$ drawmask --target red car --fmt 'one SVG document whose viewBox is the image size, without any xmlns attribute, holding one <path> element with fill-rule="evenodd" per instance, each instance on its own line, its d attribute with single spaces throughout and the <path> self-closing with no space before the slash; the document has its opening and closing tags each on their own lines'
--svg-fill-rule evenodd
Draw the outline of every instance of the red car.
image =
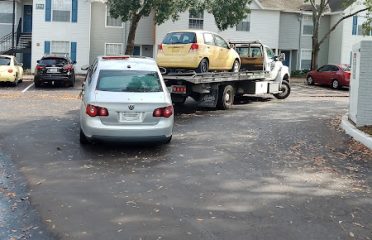
<svg viewBox="0 0 372 240">
<path fill-rule="evenodd" d="M 316 70 L 311 71 L 307 74 L 306 81 L 308 85 L 318 84 L 322 85 L 326 85 L 330 86 L 334 89 L 339 89 L 345 86 L 345 87 L 349 87 L 350 81 L 350 76 L 351 74 L 349 65 L 332 65 L 328 64 L 330 65 L 325 65 Z"/>
</svg>

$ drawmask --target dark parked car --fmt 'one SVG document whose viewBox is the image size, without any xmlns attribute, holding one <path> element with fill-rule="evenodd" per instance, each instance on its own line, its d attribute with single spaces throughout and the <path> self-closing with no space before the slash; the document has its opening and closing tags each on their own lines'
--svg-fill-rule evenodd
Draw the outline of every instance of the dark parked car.
<svg viewBox="0 0 372 240">
<path fill-rule="evenodd" d="M 345 87 L 349 87 L 350 81 L 350 76 L 351 74 L 349 65 L 332 65 L 328 64 L 323 66 L 316 70 L 310 71 L 307 75 L 307 76 L 306 80 L 308 85 L 318 84 L 322 85 L 326 85 L 330 86 L 334 89 L 339 89 L 345 86 Z"/>
<path fill-rule="evenodd" d="M 75 83 L 75 71 L 74 67 L 75 61 L 71 61 L 68 57 L 52 56 L 46 56 L 37 61 L 37 65 L 35 71 L 34 79 L 35 87 L 39 87 L 45 83 L 50 83 L 54 84 L 61 83 L 66 86 L 73 87 Z"/>
</svg>

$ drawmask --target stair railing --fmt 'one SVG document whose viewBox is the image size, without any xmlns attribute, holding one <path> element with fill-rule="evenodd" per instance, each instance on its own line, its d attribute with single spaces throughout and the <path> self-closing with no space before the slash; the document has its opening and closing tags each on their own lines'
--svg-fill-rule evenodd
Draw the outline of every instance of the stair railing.
<svg viewBox="0 0 372 240">
<path fill-rule="evenodd" d="M 22 18 L 19 19 L 19 20 L 17 29 L 15 35 L 16 33 L 16 42 L 15 46 L 17 46 L 19 42 L 20 37 L 22 32 Z"/>
</svg>

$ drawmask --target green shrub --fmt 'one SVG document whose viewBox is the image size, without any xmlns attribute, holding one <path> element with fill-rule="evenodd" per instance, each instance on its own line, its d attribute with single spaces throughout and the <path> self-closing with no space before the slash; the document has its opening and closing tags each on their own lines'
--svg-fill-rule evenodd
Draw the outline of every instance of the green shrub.
<svg viewBox="0 0 372 240">
<path fill-rule="evenodd" d="M 306 76 L 309 71 L 310 70 L 295 70 L 291 72 L 291 77 L 306 77 Z"/>
</svg>

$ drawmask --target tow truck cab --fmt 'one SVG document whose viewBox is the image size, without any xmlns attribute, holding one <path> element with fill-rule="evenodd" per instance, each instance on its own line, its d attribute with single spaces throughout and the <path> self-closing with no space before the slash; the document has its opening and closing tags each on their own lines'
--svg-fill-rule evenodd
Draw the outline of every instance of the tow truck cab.
<svg viewBox="0 0 372 240">
<path fill-rule="evenodd" d="M 230 45 L 237 51 L 240 56 L 241 60 L 241 71 L 264 71 L 266 74 L 266 80 L 274 80 L 278 77 L 281 77 L 282 80 L 289 80 L 289 72 L 288 67 L 283 65 L 282 61 L 286 60 L 285 59 L 285 54 L 283 53 L 276 57 L 274 53 L 269 46 L 263 44 L 259 41 L 230 41 Z M 277 75 L 280 73 L 280 76 Z"/>
</svg>

